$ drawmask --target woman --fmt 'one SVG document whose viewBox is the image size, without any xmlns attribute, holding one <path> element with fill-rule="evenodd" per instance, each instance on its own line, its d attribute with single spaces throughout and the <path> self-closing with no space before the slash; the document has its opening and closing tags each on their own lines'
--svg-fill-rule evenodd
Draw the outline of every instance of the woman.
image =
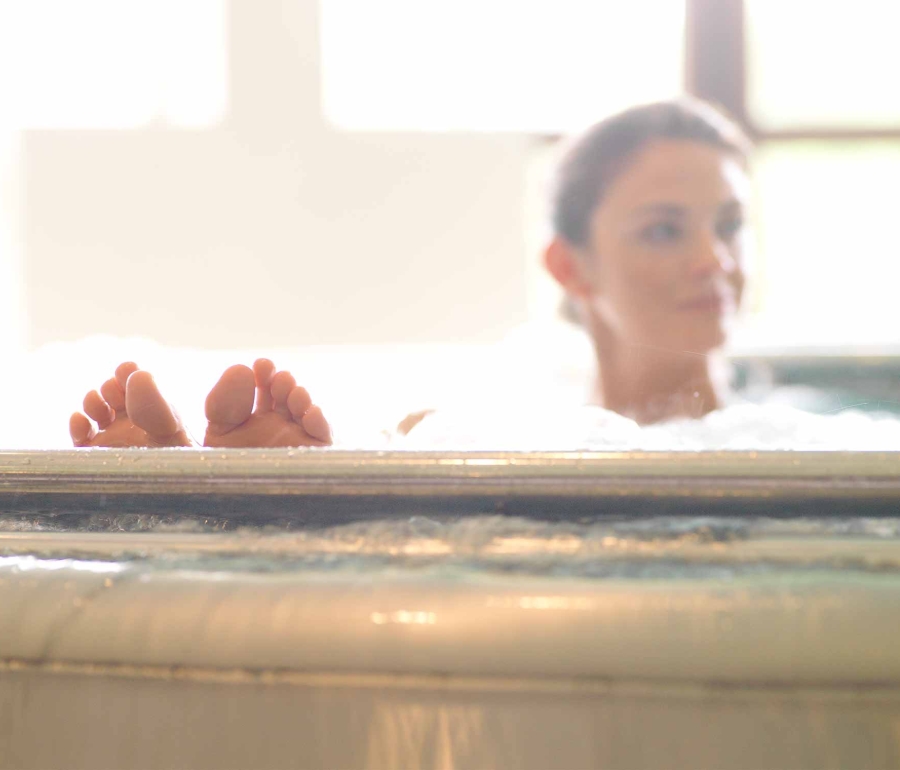
<svg viewBox="0 0 900 770">
<path fill-rule="evenodd" d="M 744 289 L 745 215 L 749 193 L 747 169 L 748 141 L 734 124 L 705 104 L 680 100 L 634 108 L 598 124 L 575 142 L 560 164 L 552 212 L 554 236 L 545 254 L 545 266 L 562 287 L 593 343 L 597 365 L 593 402 L 644 424 L 680 417 L 700 417 L 724 405 L 729 396 L 721 353 Z"/>
<path fill-rule="evenodd" d="M 722 406 L 729 397 L 720 352 L 741 299 L 744 285 L 744 214 L 748 198 L 747 141 L 737 126 L 707 105 L 690 99 L 635 107 L 597 124 L 573 144 L 560 164 L 553 205 L 554 236 L 545 254 L 545 266 L 563 288 L 593 342 L 597 365 L 593 402 L 644 424 L 682 417 L 700 417 Z M 238 365 L 226 371 L 207 399 L 205 446 L 324 446 L 332 443 L 329 424 L 288 372 L 276 372 L 272 362 L 262 359 L 252 369 Z M 150 375 L 124 363 L 102 388 L 85 396 L 84 411 L 73 416 L 69 427 L 75 446 L 187 446 L 193 443 L 173 409 L 163 400 Z M 402 422 L 401 433 L 411 430 L 423 415 L 415 415 Z"/>
<path fill-rule="evenodd" d="M 553 237 L 543 256 L 546 268 L 566 292 L 566 307 L 590 336 L 597 366 L 589 402 L 645 425 L 680 418 L 700 418 L 729 402 L 728 370 L 721 352 L 738 309 L 744 289 L 745 215 L 749 196 L 748 159 L 750 143 L 734 122 L 704 103 L 685 99 L 635 107 L 596 124 L 571 145 L 558 166 L 551 210 Z M 430 412 L 420 412 L 401 422 L 400 432 L 410 431 Z"/>
</svg>

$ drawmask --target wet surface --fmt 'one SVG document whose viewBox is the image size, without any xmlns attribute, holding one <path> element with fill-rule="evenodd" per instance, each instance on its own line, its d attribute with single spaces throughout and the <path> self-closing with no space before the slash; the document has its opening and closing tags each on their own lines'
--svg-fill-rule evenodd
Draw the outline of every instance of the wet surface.
<svg viewBox="0 0 900 770">
<path fill-rule="evenodd" d="M 527 575 L 551 578 L 670 580 L 700 579 L 728 581 L 739 577 L 822 572 L 900 574 L 900 517 L 842 517 L 786 519 L 755 517 L 653 517 L 633 519 L 609 517 L 583 521 L 552 522 L 505 516 L 438 517 L 414 516 L 397 520 L 378 520 L 299 530 L 290 521 L 251 526 L 234 520 L 132 514 L 119 516 L 96 515 L 80 519 L 40 516 L 4 516 L 0 520 L 0 565 L 14 568 L 18 557 L 91 559 L 139 565 L 152 570 L 251 573 L 328 573 L 337 575 L 424 574 L 452 581 L 480 575 Z"/>
</svg>

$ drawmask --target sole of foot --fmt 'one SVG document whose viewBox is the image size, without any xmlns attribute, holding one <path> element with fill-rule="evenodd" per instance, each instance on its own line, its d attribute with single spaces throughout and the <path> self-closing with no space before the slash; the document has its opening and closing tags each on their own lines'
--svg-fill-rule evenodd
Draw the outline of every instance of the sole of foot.
<svg viewBox="0 0 900 770">
<path fill-rule="evenodd" d="M 113 377 L 104 382 L 99 391 L 90 391 L 84 398 L 83 411 L 73 414 L 69 425 L 71 438 L 76 447 L 173 447 L 194 445 L 176 412 L 163 397 L 150 373 L 142 370 L 133 362 L 124 362 L 116 369 Z"/>
<path fill-rule="evenodd" d="M 206 399 L 206 414 L 208 422 L 204 445 L 208 447 L 324 447 L 333 444 L 331 427 L 318 406 L 314 405 L 306 389 L 297 385 L 295 378 L 288 371 L 278 371 L 269 359 L 257 359 L 252 368 L 242 365 L 232 366 L 224 372 Z"/>
</svg>

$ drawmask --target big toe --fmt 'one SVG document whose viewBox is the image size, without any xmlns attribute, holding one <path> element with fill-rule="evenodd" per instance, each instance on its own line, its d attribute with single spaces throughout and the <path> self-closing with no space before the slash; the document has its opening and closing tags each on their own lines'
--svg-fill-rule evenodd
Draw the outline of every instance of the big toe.
<svg viewBox="0 0 900 770">
<path fill-rule="evenodd" d="M 205 409 L 210 431 L 225 433 L 247 421 L 253 410 L 255 382 L 254 373 L 249 367 L 242 365 L 234 365 L 226 370 L 207 396 Z"/>
<path fill-rule="evenodd" d="M 144 430 L 151 437 L 160 441 L 165 441 L 175 436 L 182 428 L 171 407 L 161 394 L 152 376 L 147 371 L 139 370 L 132 373 L 127 380 L 125 396 L 125 404 L 127 415 L 136 426 Z"/>
</svg>

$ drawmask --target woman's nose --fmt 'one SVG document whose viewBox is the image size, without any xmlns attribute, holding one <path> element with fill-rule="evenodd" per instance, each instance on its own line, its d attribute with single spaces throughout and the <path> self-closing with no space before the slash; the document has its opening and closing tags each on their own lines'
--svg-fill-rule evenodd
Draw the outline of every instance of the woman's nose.
<svg viewBox="0 0 900 770">
<path fill-rule="evenodd" d="M 698 241 L 695 245 L 691 267 L 693 272 L 702 275 L 720 272 L 729 273 L 734 272 L 738 267 L 738 261 L 731 247 L 714 233 L 702 233 L 698 237 Z"/>
</svg>

